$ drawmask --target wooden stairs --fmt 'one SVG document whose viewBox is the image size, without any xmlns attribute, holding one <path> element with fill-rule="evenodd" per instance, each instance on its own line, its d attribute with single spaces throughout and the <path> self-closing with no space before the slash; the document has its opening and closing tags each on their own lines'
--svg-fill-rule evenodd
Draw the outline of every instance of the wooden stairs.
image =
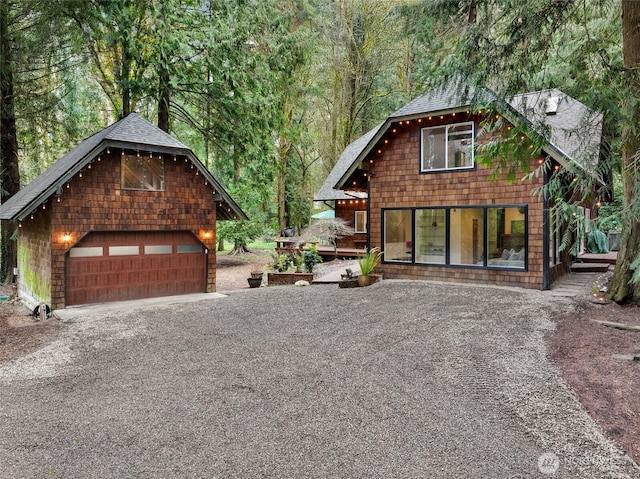
<svg viewBox="0 0 640 479">
<path fill-rule="evenodd" d="M 617 258 L 617 251 L 613 251 L 608 253 L 586 253 L 579 255 L 571 266 L 571 272 L 606 272 L 610 270 L 612 271 L 615 266 Z"/>
</svg>

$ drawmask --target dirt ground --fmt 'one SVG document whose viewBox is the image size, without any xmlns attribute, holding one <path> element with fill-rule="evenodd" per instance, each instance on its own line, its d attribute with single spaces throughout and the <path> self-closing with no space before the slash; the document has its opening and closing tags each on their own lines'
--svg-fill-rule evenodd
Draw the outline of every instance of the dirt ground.
<svg viewBox="0 0 640 479">
<path fill-rule="evenodd" d="M 640 355 L 640 332 L 625 331 L 598 324 L 594 320 L 611 321 L 640 327 L 640 308 L 633 306 L 622 306 L 606 301 L 604 293 L 594 295 L 587 291 L 584 296 L 576 298 L 576 306 L 572 312 L 554 318 L 558 328 L 547 336 L 549 358 L 557 365 L 563 378 L 589 413 L 615 443 L 639 464 L 640 462 L 640 395 L 637 388 L 640 383 L 640 360 L 619 359 L 613 355 L 627 356 Z M 61 325 L 54 319 L 34 321 L 29 311 L 19 303 L 5 302 L 0 304 L 0 364 L 29 353 L 54 340 L 61 329 Z M 272 260 L 268 252 L 259 252 L 239 256 L 217 255 L 217 291 L 222 292 L 248 288 L 247 278 L 253 270 L 260 270 Z M 609 277 L 599 277 L 597 286 L 605 286 Z M 10 294 L 10 288 L 0 288 L 0 294 Z"/>
<path fill-rule="evenodd" d="M 583 297 L 576 298 L 576 306 L 573 312 L 554 318 L 558 328 L 547 337 L 549 359 L 557 365 L 563 378 L 589 413 L 601 427 L 609 438 L 638 463 L 640 462 L 640 360 L 631 360 L 632 355 L 640 355 L 640 331 L 628 331 L 605 326 L 595 321 L 607 321 L 640 327 L 640 308 L 633 306 L 621 306 L 606 299 L 606 295 L 587 292 Z M 608 277 L 600 278 L 596 283 L 602 286 L 608 285 Z M 622 359 L 614 356 L 628 356 Z"/>
</svg>

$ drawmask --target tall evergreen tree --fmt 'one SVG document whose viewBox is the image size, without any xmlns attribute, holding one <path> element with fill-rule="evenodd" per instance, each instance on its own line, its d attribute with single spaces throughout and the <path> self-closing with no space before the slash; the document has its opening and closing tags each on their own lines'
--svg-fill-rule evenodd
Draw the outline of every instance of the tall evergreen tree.
<svg viewBox="0 0 640 479">
<path fill-rule="evenodd" d="M 640 2 L 633 0 L 622 0 L 622 28 L 624 69 L 623 73 L 625 92 L 622 109 L 626 115 L 622 130 L 622 172 L 624 219 L 620 247 L 611 289 L 611 298 L 618 302 L 631 301 L 640 305 L 640 138 L 640 106 L 637 101 L 640 97 L 640 78 L 637 71 L 640 66 Z"/>
</svg>

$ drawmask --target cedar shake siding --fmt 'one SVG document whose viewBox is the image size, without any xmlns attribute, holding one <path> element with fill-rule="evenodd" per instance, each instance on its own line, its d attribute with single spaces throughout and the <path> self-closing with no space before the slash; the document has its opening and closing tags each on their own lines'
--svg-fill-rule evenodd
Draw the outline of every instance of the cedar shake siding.
<svg viewBox="0 0 640 479">
<path fill-rule="evenodd" d="M 432 124 L 427 121 L 412 121 L 401 125 L 392 125 L 395 132 L 389 135 L 387 144 L 382 143 L 365 162 L 376 173 L 370 181 L 370 235 L 371 247 L 383 248 L 382 215 L 383 209 L 434 207 L 451 207 L 505 205 L 526 205 L 528 214 L 527 263 L 524 270 L 489 269 L 480 267 L 446 266 L 384 262 L 380 266 L 386 278 L 423 279 L 454 282 L 485 283 L 500 285 L 513 285 L 528 288 L 542 289 L 543 227 L 543 201 L 531 194 L 532 190 L 543 185 L 542 175 L 533 181 L 508 184 L 504 181 L 488 179 L 492 171 L 480 165 L 468 170 L 426 173 L 420 173 L 420 139 L 421 129 Z M 532 168 L 537 168 L 539 159 L 533 159 Z"/>
<path fill-rule="evenodd" d="M 19 224 L 18 245 L 18 294 L 32 305 L 43 301 L 55 309 L 70 305 L 215 291 L 216 275 L 216 220 L 249 219 L 189 148 L 134 113 L 133 113 L 84 140 L 12 197 L 0 206 L 0 219 L 14 221 Z"/>
<path fill-rule="evenodd" d="M 48 202 L 51 218 L 51 258 L 52 280 L 51 302 L 54 310 L 65 306 L 65 261 L 69 250 L 90 232 L 121 231 L 190 231 L 208 248 L 207 263 L 207 292 L 215 292 L 216 270 L 215 244 L 216 206 L 210 186 L 205 185 L 205 181 L 194 181 L 195 172 L 184 158 L 178 157 L 175 162 L 170 157 L 165 159 L 165 191 L 122 190 L 121 185 L 121 159 L 119 150 L 101 156 L 101 161 L 95 161 L 83 171 L 82 177 L 76 176 L 62 190 L 59 203 L 55 197 Z M 66 243 L 62 236 L 68 233 L 71 237 Z M 37 212 L 33 221 L 41 221 Z M 209 237 L 205 237 L 205 232 L 209 232 Z M 24 224 L 32 220 L 27 219 Z"/>
<path fill-rule="evenodd" d="M 22 223 L 19 229 L 18 253 L 17 264 L 19 271 L 17 283 L 21 296 L 29 299 L 29 303 L 36 304 L 41 301 L 51 305 L 52 277 L 51 252 L 52 246 L 51 209 L 44 209 L 33 215 L 34 219 L 28 219 Z"/>
<path fill-rule="evenodd" d="M 354 209 L 359 209 L 361 200 L 369 212 L 367 237 L 370 247 L 378 247 L 384 253 L 380 267 L 385 277 L 518 286 L 526 288 L 547 289 L 552 282 L 567 272 L 570 258 L 567 252 L 559 252 L 560 236 L 566 225 L 562 223 L 559 233 L 552 234 L 553 215 L 546 200 L 533 193 L 544 186 L 548 175 L 561 168 L 594 171 L 603 154 L 601 140 L 602 116 L 559 90 L 527 93 L 500 102 L 490 90 L 452 84 L 427 92 L 388 117 L 385 121 L 346 148 L 316 199 L 336 201 L 336 215 L 352 223 Z M 482 122 L 488 114 L 503 119 L 503 128 L 509 129 L 514 125 L 545 139 L 541 154 L 524 161 L 526 170 L 516 173 L 517 181 L 507 181 L 506 174 L 496 177 L 491 167 L 482 165 L 475 156 L 479 145 L 490 138 L 480 136 Z M 525 181 L 521 179 L 548 160 L 553 167 L 548 173 L 536 175 Z M 471 106 L 477 101 L 484 105 L 493 104 L 495 111 L 480 110 Z"/>
<path fill-rule="evenodd" d="M 346 220 L 348 225 L 349 226 L 355 229 L 355 211 L 367 211 L 367 200 L 363 199 L 345 199 L 343 200 L 336 200 L 335 211 L 336 217 Z M 366 245 L 366 241 L 367 237 L 366 233 L 355 233 L 355 234 L 341 238 L 337 240 L 337 247 L 342 248 L 354 248 L 363 249 Z"/>
</svg>

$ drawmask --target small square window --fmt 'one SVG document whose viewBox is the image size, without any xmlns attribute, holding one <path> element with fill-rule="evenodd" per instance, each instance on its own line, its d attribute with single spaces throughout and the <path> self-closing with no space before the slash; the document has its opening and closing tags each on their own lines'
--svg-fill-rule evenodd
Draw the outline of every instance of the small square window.
<svg viewBox="0 0 640 479">
<path fill-rule="evenodd" d="M 164 159 L 161 158 L 131 155 L 122 156 L 121 166 L 122 174 L 122 188 L 130 190 L 164 191 L 165 187 L 164 176 Z"/>
</svg>

